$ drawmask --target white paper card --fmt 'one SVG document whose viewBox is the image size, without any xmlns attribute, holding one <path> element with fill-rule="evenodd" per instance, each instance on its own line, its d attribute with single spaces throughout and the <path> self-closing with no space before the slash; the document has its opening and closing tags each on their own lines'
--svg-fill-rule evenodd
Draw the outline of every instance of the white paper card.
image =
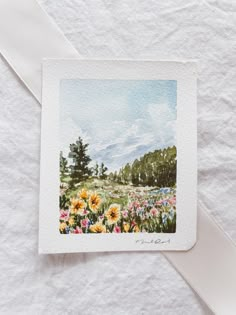
<svg viewBox="0 0 236 315">
<path fill-rule="evenodd" d="M 42 116 L 39 243 L 39 253 L 148 250 L 189 250 L 196 243 L 197 191 L 197 175 L 196 86 L 197 70 L 194 62 L 79 60 L 75 59 L 61 60 L 44 60 L 43 71 L 43 93 Z"/>
</svg>

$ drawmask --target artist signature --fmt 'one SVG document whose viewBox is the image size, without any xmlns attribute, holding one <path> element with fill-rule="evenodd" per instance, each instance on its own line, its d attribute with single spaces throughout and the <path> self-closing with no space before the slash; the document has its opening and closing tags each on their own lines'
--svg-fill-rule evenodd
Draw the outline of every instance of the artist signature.
<svg viewBox="0 0 236 315">
<path fill-rule="evenodd" d="M 147 244 L 163 244 L 170 243 L 170 239 L 164 240 L 157 238 L 159 239 L 152 239 L 148 241 L 143 239 L 139 239 L 135 241 L 137 245 L 138 244 L 142 244 L 140 245 Z"/>
</svg>

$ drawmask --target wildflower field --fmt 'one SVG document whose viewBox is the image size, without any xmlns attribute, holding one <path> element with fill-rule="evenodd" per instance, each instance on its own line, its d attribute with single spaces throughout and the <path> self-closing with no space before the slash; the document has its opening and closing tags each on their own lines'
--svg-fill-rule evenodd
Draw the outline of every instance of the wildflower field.
<svg viewBox="0 0 236 315">
<path fill-rule="evenodd" d="M 99 165 L 92 160 L 87 152 L 89 145 L 79 137 L 77 141 L 70 145 L 70 151 L 67 158 L 73 162 L 69 165 L 69 161 L 63 156 L 63 152 L 60 153 L 60 220 L 59 231 L 63 234 L 96 233 L 175 233 L 176 227 L 176 147 L 171 147 L 147 153 L 130 163 L 128 163 L 116 171 L 110 172 L 103 162 Z"/>
<path fill-rule="evenodd" d="M 139 232 L 146 233 L 174 233 L 176 229 L 176 189 L 167 187 L 162 188 L 148 187 L 136 187 L 132 185 L 123 185 L 115 183 L 109 179 L 101 180 L 91 178 L 71 189 L 67 183 L 61 183 L 60 190 L 60 222 L 59 229 L 60 233 L 65 234 L 94 233 L 135 233 Z"/>
</svg>

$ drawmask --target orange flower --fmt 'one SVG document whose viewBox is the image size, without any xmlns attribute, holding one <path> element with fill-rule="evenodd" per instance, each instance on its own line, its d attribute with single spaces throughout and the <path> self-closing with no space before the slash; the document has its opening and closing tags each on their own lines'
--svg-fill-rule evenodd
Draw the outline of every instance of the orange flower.
<svg viewBox="0 0 236 315">
<path fill-rule="evenodd" d="M 99 207 L 101 203 L 101 199 L 97 193 L 95 193 L 97 192 L 93 193 L 90 195 L 89 202 L 89 207 L 92 211 L 92 212 L 96 213 L 97 212 Z"/>
<path fill-rule="evenodd" d="M 74 217 L 70 217 L 68 222 L 70 226 L 73 226 L 75 224 Z"/>
<path fill-rule="evenodd" d="M 70 210 L 71 214 L 82 214 L 86 206 L 85 202 L 81 199 L 73 198 L 71 200 L 71 205 Z"/>
<path fill-rule="evenodd" d="M 78 194 L 78 196 L 82 199 L 87 199 L 88 198 L 88 194 L 87 190 L 83 188 Z"/>
<path fill-rule="evenodd" d="M 128 223 L 124 223 L 123 226 L 124 232 L 128 232 L 130 228 L 130 224 Z"/>
<path fill-rule="evenodd" d="M 106 233 L 106 228 L 101 222 L 97 222 L 96 224 L 90 226 L 90 231 L 94 233 Z"/>
<path fill-rule="evenodd" d="M 134 232 L 136 233 L 140 232 L 140 230 L 138 226 L 136 225 L 134 228 Z"/>
<path fill-rule="evenodd" d="M 60 223 L 59 230 L 62 232 L 66 229 L 67 225 L 65 222 L 61 222 L 63 223 Z"/>
<path fill-rule="evenodd" d="M 116 204 L 112 204 L 106 212 L 105 215 L 106 216 L 108 225 L 111 225 L 117 222 L 120 218 L 120 205 Z"/>
</svg>

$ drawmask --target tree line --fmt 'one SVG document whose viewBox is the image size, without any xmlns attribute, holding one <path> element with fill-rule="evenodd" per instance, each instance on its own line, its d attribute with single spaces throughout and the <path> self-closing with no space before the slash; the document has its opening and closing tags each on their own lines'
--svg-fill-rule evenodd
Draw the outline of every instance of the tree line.
<svg viewBox="0 0 236 315">
<path fill-rule="evenodd" d="M 87 152 L 88 148 L 88 144 L 84 143 L 80 136 L 77 141 L 70 145 L 70 150 L 68 156 L 72 163 L 69 165 L 67 158 L 63 156 L 63 152 L 60 152 L 60 177 L 61 181 L 68 181 L 71 186 L 87 179 L 92 176 L 102 179 L 108 178 L 112 181 L 122 184 L 132 184 L 136 186 L 142 185 L 143 186 L 157 186 L 162 187 L 175 185 L 176 181 L 176 147 L 174 146 L 150 152 L 135 160 L 131 163 L 128 163 L 118 171 L 107 173 L 108 169 L 102 162 L 99 166 L 98 162 L 92 167 L 89 166 L 91 159 Z"/>
<path fill-rule="evenodd" d="M 140 185 L 145 186 L 157 186 L 162 187 L 167 186 L 171 186 L 175 185 L 176 181 L 176 147 L 172 146 L 164 149 L 156 150 L 143 155 L 141 158 L 137 159 L 132 163 L 128 163 L 118 171 L 109 174 L 109 179 L 110 179 L 116 182 L 126 184 L 131 183 L 136 186 Z"/>
</svg>

